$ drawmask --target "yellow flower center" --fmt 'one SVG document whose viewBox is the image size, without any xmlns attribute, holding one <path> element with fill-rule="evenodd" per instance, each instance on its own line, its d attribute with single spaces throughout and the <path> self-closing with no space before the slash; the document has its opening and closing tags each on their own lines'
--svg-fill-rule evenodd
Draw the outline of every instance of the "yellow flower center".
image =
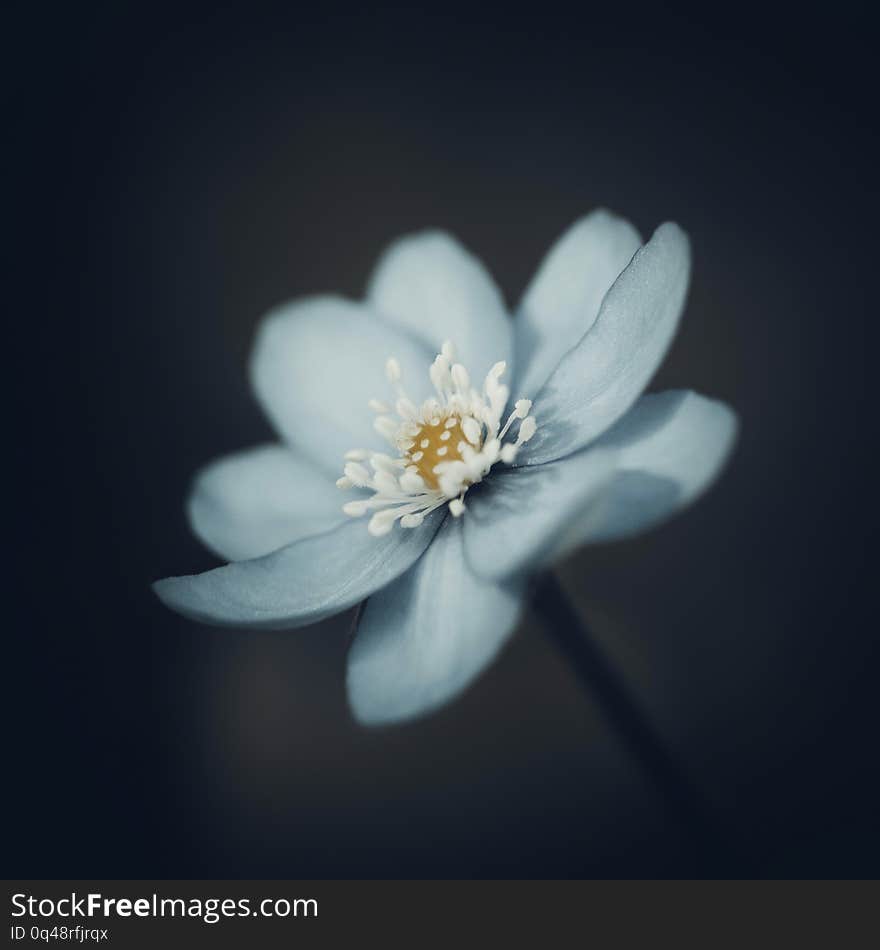
<svg viewBox="0 0 880 950">
<path fill-rule="evenodd" d="M 344 475 L 335 482 L 339 488 L 372 489 L 373 497 L 353 499 L 342 506 L 347 515 L 357 518 L 373 511 L 367 530 L 376 537 L 387 535 L 398 521 L 404 529 L 418 528 L 435 510 L 446 505 L 452 518 L 460 517 L 467 509 L 463 498 L 470 487 L 480 482 L 496 463 L 512 464 L 520 447 L 534 435 L 538 425 L 530 414 L 532 402 L 520 398 L 502 426 L 502 417 L 510 391 L 500 380 L 506 367 L 502 360 L 492 365 L 480 391 L 472 387 L 467 369 L 455 361 L 455 347 L 447 340 L 429 368 L 429 377 L 437 394 L 418 406 L 410 400 L 401 383 L 401 366 L 393 356 L 386 361 L 386 376 L 396 393 L 396 419 L 389 404 L 372 398 L 368 404 L 377 415 L 373 428 L 391 444 L 397 456 L 355 447 L 345 453 Z M 512 424 L 519 423 L 515 442 L 504 440 Z"/>
<path fill-rule="evenodd" d="M 467 442 L 459 416 L 452 414 L 436 417 L 420 427 L 417 433 L 412 436 L 412 446 L 403 454 L 407 465 L 413 465 L 429 488 L 436 490 L 439 486 L 438 477 L 434 470 L 435 466 L 443 462 L 458 461 L 462 459 L 461 449 Z M 479 445 L 472 448 L 479 449 Z"/>
</svg>

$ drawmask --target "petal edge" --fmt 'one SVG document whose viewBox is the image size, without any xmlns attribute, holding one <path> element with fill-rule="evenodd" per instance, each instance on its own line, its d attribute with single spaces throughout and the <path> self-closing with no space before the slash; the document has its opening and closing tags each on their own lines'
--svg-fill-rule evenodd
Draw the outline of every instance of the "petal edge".
<svg viewBox="0 0 880 950">
<path fill-rule="evenodd" d="M 591 443 L 623 415 L 644 390 L 672 343 L 685 301 L 690 271 L 690 250 L 687 235 L 676 225 L 668 222 L 657 229 L 649 242 L 640 249 L 606 294 L 593 328 L 565 355 L 534 401 L 536 416 L 540 422 L 538 432 L 518 458 L 519 464 L 536 464 L 564 457 Z"/>
<path fill-rule="evenodd" d="M 413 570 L 367 601 L 348 660 L 347 688 L 350 706 L 356 719 L 363 725 L 378 725 L 409 720 L 434 711 L 463 692 L 496 656 L 515 629 L 521 602 L 521 586 L 501 585 L 481 580 L 470 571 L 464 558 L 460 519 L 449 519 Z"/>
<path fill-rule="evenodd" d="M 512 325 L 501 294 L 484 265 L 449 234 L 441 231 L 426 231 L 398 238 L 382 255 L 368 284 L 367 299 L 370 305 L 383 319 L 420 339 L 434 356 L 447 338 L 454 343 L 460 360 L 478 386 L 494 362 L 503 360 L 510 364 L 512 360 Z"/>
<path fill-rule="evenodd" d="M 252 559 L 267 554 L 300 538 L 326 530 L 346 520 L 342 510 L 343 499 L 332 478 L 319 470 L 284 445 L 266 444 L 225 456 L 210 463 L 196 474 L 186 508 L 192 530 L 204 545 L 227 561 Z"/>
<path fill-rule="evenodd" d="M 643 243 L 640 233 L 627 221 L 604 209 L 597 209 L 571 225 L 551 247 L 526 290 L 515 317 L 516 366 L 518 370 L 515 392 L 531 398 L 539 391 L 567 351 L 574 347 L 595 322 L 605 295 Z"/>
<path fill-rule="evenodd" d="M 208 624 L 266 629 L 290 629 L 317 622 L 356 604 L 409 569 L 430 543 L 442 520 L 442 516 L 430 516 L 420 528 L 411 530 L 398 529 L 381 539 L 370 535 L 363 520 L 351 521 L 322 534 L 302 539 L 261 558 L 237 562 L 197 575 L 166 578 L 154 583 L 153 589 L 165 605 L 191 619 Z"/>
</svg>

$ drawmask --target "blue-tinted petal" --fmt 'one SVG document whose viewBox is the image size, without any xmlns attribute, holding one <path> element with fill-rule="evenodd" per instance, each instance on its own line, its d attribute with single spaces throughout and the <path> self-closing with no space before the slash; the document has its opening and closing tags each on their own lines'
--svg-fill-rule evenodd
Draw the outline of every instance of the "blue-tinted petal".
<svg viewBox="0 0 880 950">
<path fill-rule="evenodd" d="M 516 314 L 514 324 L 517 377 L 515 392 L 517 396 L 534 398 L 566 352 L 576 345 L 596 320 L 604 296 L 642 244 L 641 236 L 631 224 L 601 208 L 578 221 L 551 247 L 526 291 Z"/>
<path fill-rule="evenodd" d="M 303 537 L 323 532 L 345 520 L 342 509 L 345 498 L 336 486 L 333 478 L 285 446 L 274 444 L 260 446 L 216 460 L 197 474 L 187 506 L 191 527 L 205 545 L 226 560 L 245 560 L 260 557 Z"/>
<path fill-rule="evenodd" d="M 644 396 L 616 425 L 586 450 L 551 463 L 502 471 L 468 493 L 468 510 L 463 517 L 465 548 L 471 567 L 482 576 L 497 579 L 540 567 L 582 545 L 632 537 L 665 520 L 696 499 L 719 474 L 732 447 L 737 429 L 736 416 L 726 405 L 684 390 Z"/>
<path fill-rule="evenodd" d="M 469 492 L 467 496 L 467 510 L 462 518 L 466 553 L 471 567 L 483 577 L 502 578 L 542 566 L 555 555 L 559 539 L 572 519 L 599 502 L 603 492 L 614 476 L 616 459 L 614 451 L 590 450 L 549 464 L 503 470 Z"/>
<path fill-rule="evenodd" d="M 458 359 L 467 369 L 476 385 L 480 386 L 489 368 L 496 362 L 503 360 L 512 363 L 512 324 L 499 291 L 483 265 L 450 236 L 442 232 L 430 231 L 399 239 L 391 245 L 381 258 L 371 279 L 368 290 L 368 303 L 387 321 L 415 335 L 436 354 L 445 340 L 451 340 L 457 349 Z"/>
<path fill-rule="evenodd" d="M 690 270 L 689 242 L 681 228 L 668 222 L 657 229 L 650 241 L 638 252 L 607 293 L 594 325 L 578 344 L 564 356 L 541 391 L 533 399 L 539 430 L 518 456 L 518 464 L 534 464 L 563 457 L 589 444 L 618 420 L 641 394 L 662 360 L 674 336 L 685 300 Z"/>
<path fill-rule="evenodd" d="M 638 534 L 667 519 L 699 497 L 719 475 L 733 446 L 738 428 L 735 413 L 726 405 L 689 391 L 668 391 L 642 397 L 631 410 L 588 451 L 610 451 L 616 453 L 618 461 L 617 473 L 599 505 L 572 522 L 565 538 L 560 539 L 560 552 L 583 544 L 618 540 Z"/>
<path fill-rule="evenodd" d="M 521 589 L 518 585 L 502 586 L 476 577 L 469 569 L 463 554 L 462 520 L 448 518 L 435 539 L 413 570 L 369 599 L 361 617 L 356 637 L 349 655 L 347 684 L 350 706 L 359 722 L 374 725 L 410 719 L 440 707 L 464 690 L 494 658 L 515 627 L 521 600 Z"/>
<path fill-rule="evenodd" d="M 270 312 L 260 327 L 251 360 L 251 376 L 257 396 L 284 439 L 329 473 L 340 473 L 345 452 L 353 448 L 378 447 L 383 443 L 373 429 L 374 414 L 367 405 L 371 397 L 393 403 L 396 397 L 385 376 L 386 358 L 394 355 L 402 367 L 404 384 L 416 402 L 426 398 L 430 389 L 428 370 L 434 355 L 406 335 L 377 319 L 364 305 L 326 295 L 295 301 Z"/>
<path fill-rule="evenodd" d="M 365 520 L 350 521 L 323 534 L 304 538 L 261 558 L 233 563 L 199 575 L 167 578 L 154 584 L 155 592 L 166 605 L 192 619 L 217 625 L 275 629 L 293 628 L 316 622 L 352 606 L 401 575 L 417 560 L 434 535 L 443 517 L 435 513 L 418 529 L 396 529 L 386 536 L 376 538 L 369 534 Z"/>
</svg>

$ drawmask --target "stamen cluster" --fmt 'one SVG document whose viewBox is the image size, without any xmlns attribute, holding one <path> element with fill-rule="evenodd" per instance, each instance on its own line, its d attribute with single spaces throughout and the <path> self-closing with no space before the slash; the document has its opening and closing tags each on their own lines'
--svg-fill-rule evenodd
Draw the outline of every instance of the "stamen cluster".
<svg viewBox="0 0 880 950">
<path fill-rule="evenodd" d="M 465 510 L 464 497 L 468 488 L 482 480 L 496 462 L 512 463 L 520 446 L 533 436 L 538 426 L 530 413 L 532 402 L 520 398 L 502 427 L 501 421 L 509 396 L 509 388 L 499 381 L 507 368 L 504 362 L 495 363 L 485 378 L 481 392 L 472 387 L 467 369 L 456 361 L 453 344 L 446 341 L 428 370 L 436 395 L 417 407 L 403 389 L 399 362 L 392 357 L 386 362 L 386 375 L 397 396 L 393 408 L 381 400 L 370 400 L 370 406 L 377 415 L 373 426 L 393 447 L 394 455 L 357 448 L 346 453 L 344 474 L 336 483 L 341 488 L 372 489 L 373 496 L 347 502 L 342 511 L 355 518 L 373 510 L 368 529 L 375 537 L 389 533 L 398 519 L 404 529 L 420 526 L 426 515 L 447 503 L 452 516 L 459 517 Z M 515 442 L 503 442 L 514 421 L 519 423 Z"/>
</svg>

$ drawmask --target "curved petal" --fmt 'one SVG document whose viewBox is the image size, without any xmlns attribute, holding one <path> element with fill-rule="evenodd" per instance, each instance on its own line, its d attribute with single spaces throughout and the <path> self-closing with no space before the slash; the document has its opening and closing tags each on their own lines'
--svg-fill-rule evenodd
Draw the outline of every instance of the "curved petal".
<svg viewBox="0 0 880 950">
<path fill-rule="evenodd" d="M 193 531 L 207 547 L 227 561 L 245 560 L 263 556 L 300 538 L 325 531 L 346 520 L 342 510 L 343 498 L 333 479 L 283 445 L 261 445 L 217 460 L 197 473 L 187 505 L 187 511 Z"/>
<path fill-rule="evenodd" d="M 615 473 L 616 453 L 610 450 L 591 449 L 552 463 L 502 471 L 468 493 L 468 510 L 462 518 L 466 553 L 470 565 L 480 576 L 497 579 L 542 566 L 557 553 L 559 538 L 566 534 L 567 525 L 585 510 L 597 505 Z"/>
<path fill-rule="evenodd" d="M 445 340 L 453 341 L 460 360 L 478 387 L 493 363 L 503 360 L 510 364 L 512 357 L 512 324 L 499 291 L 482 264 L 449 235 L 438 231 L 430 231 L 398 239 L 383 254 L 370 280 L 367 295 L 369 304 L 390 323 L 403 328 L 418 337 L 436 354 Z"/>
<path fill-rule="evenodd" d="M 687 391 L 671 391 L 642 397 L 624 418 L 588 449 L 555 462 L 505 471 L 468 493 L 468 511 L 463 518 L 466 555 L 472 568 L 483 577 L 498 579 L 540 567 L 582 545 L 623 539 L 636 535 L 665 520 L 700 496 L 720 473 L 734 443 L 737 427 L 736 416 L 726 405 Z"/>
<path fill-rule="evenodd" d="M 517 380 L 515 394 L 533 398 L 541 388 L 566 352 L 575 346 L 596 320 L 604 296 L 642 244 L 642 237 L 629 222 L 600 208 L 573 224 L 550 249 L 525 293 L 517 312 L 514 323 Z"/>
<path fill-rule="evenodd" d="M 275 629 L 293 628 L 316 622 L 354 605 L 399 576 L 415 562 L 430 542 L 443 518 L 435 513 L 419 529 L 400 529 L 380 538 L 371 536 L 364 521 L 350 521 L 326 533 L 305 538 L 261 558 L 233 563 L 198 575 L 167 578 L 154 583 L 154 590 L 166 605 L 192 619 L 217 625 Z"/>
<path fill-rule="evenodd" d="M 595 324 L 576 346 L 565 355 L 533 402 L 539 427 L 535 436 L 521 451 L 518 464 L 535 464 L 566 456 L 589 444 L 625 413 L 642 392 L 662 360 L 674 336 L 685 300 L 690 270 L 689 240 L 677 224 L 663 223 L 610 288 L 602 304 Z"/>
<path fill-rule="evenodd" d="M 384 374 L 387 357 L 394 356 L 402 367 L 404 384 L 417 402 L 428 396 L 430 388 L 428 371 L 434 356 L 415 341 L 377 319 L 364 305 L 328 295 L 295 301 L 271 312 L 260 326 L 251 360 L 251 376 L 255 390 L 266 412 L 284 438 L 326 471 L 339 473 L 347 450 L 378 444 L 378 437 L 373 428 L 374 414 L 367 405 L 371 398 L 394 401 L 394 394 Z"/>
<path fill-rule="evenodd" d="M 479 579 L 470 571 L 463 555 L 462 520 L 448 518 L 432 544 L 413 570 L 370 599 L 365 607 L 348 660 L 347 686 L 350 705 L 359 722 L 371 725 L 407 720 L 436 709 L 463 691 L 496 655 L 515 627 L 521 600 L 520 586 L 502 586 Z"/>
<path fill-rule="evenodd" d="M 620 540 L 642 532 L 667 519 L 699 497 L 719 475 L 735 442 L 738 425 L 735 413 L 725 404 L 688 391 L 667 391 L 642 397 L 630 411 L 588 451 L 614 451 L 618 460 L 617 472 L 600 503 L 571 524 L 566 538 L 560 540 L 560 551 L 582 544 Z"/>
</svg>

